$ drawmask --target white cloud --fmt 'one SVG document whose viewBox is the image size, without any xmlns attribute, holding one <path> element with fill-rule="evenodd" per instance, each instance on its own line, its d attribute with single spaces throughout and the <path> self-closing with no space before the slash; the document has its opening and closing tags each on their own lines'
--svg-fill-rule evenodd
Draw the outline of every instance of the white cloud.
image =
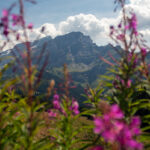
<svg viewBox="0 0 150 150">
<path fill-rule="evenodd" d="M 58 29 L 61 33 L 62 34 L 68 33 L 72 31 L 79 31 L 85 34 L 85 35 L 89 35 L 92 39 L 92 40 L 98 44 L 102 44 L 100 45 L 106 44 L 106 40 L 108 40 L 108 36 L 103 33 L 106 33 L 108 31 L 109 27 L 109 19 L 105 18 L 100 20 L 93 15 L 91 14 L 79 14 L 79 15 L 67 17 L 66 21 L 60 22 L 58 26 Z M 113 18 L 112 21 L 113 22 L 114 22 Z"/>
<path fill-rule="evenodd" d="M 89 35 L 92 39 L 93 41 L 99 45 L 105 45 L 107 40 L 107 44 L 108 43 L 109 37 L 108 38 L 109 33 L 109 29 L 110 23 L 113 24 L 115 24 L 116 20 L 112 18 L 108 19 L 108 18 L 99 19 L 94 16 L 95 15 L 89 14 L 79 14 L 77 15 L 68 17 L 66 20 L 61 22 L 57 24 L 53 24 L 47 23 L 38 28 L 34 28 L 33 30 L 28 32 L 29 39 L 32 41 L 39 37 L 52 36 L 50 37 L 54 38 L 59 35 L 63 35 L 74 31 L 79 31 L 86 35 Z M 43 33 L 41 33 L 42 26 L 43 27 L 45 27 L 45 29 Z M 22 31 L 19 31 L 21 35 L 22 35 Z"/>
<path fill-rule="evenodd" d="M 136 14 L 138 18 L 138 21 L 139 29 L 143 29 L 148 28 L 150 29 L 150 0 L 130 0 L 130 4 L 127 5 L 127 8 L 132 8 Z"/>
<path fill-rule="evenodd" d="M 119 12 L 117 18 L 105 18 L 99 19 L 95 16 L 91 14 L 80 14 L 73 16 L 68 17 L 67 19 L 61 22 L 56 25 L 52 24 L 46 24 L 47 31 L 46 32 L 54 38 L 55 37 L 58 35 L 62 35 L 73 31 L 79 31 L 85 34 L 85 35 L 89 35 L 96 44 L 100 45 L 104 45 L 111 41 L 108 35 L 109 35 L 109 26 L 112 25 L 116 25 L 119 21 L 121 17 L 121 12 Z M 148 42 L 148 38 L 150 37 L 150 0 L 130 0 L 130 2 L 127 6 L 126 4 L 126 8 L 131 9 L 136 13 L 138 20 L 138 27 L 140 32 L 144 35 Z"/>
<path fill-rule="evenodd" d="M 100 45 L 104 45 L 111 41 L 108 35 L 109 35 L 109 26 L 111 25 L 115 25 L 119 21 L 121 16 L 121 12 L 119 12 L 118 15 L 118 17 L 114 18 L 105 18 L 99 19 L 95 16 L 91 14 L 80 14 L 73 16 L 68 17 L 67 19 L 63 21 L 56 24 L 47 23 L 38 28 L 33 29 L 33 31 L 28 33 L 31 41 L 32 40 L 34 39 L 38 36 L 43 37 L 50 35 L 53 39 L 54 38 L 59 35 L 61 35 L 74 31 L 79 31 L 85 34 L 85 35 L 89 35 L 96 44 Z M 130 0 L 130 3 L 125 7 L 132 9 L 137 14 L 139 31 L 145 36 L 145 39 L 147 39 L 147 42 L 150 38 L 150 0 Z M 45 26 L 45 30 L 42 34 L 40 31 L 43 26 Z"/>
<path fill-rule="evenodd" d="M 43 26 L 45 29 L 43 33 L 42 34 L 41 32 L 42 36 L 46 36 L 50 35 L 52 38 L 56 37 L 56 36 L 61 34 L 60 31 L 59 32 L 54 24 L 47 23 L 43 24 L 39 29 L 38 27 L 38 32 L 40 32 Z"/>
<path fill-rule="evenodd" d="M 134 9 L 132 10 L 136 13 L 138 21 L 138 29 L 141 34 L 142 32 L 142 34 L 144 38 L 147 42 L 148 45 L 150 45 L 150 39 L 149 41 L 150 37 L 150 0 L 130 0 L 130 4 L 127 5 L 127 8 Z"/>
<path fill-rule="evenodd" d="M 54 38 L 59 35 L 63 35 L 74 31 L 79 31 L 86 35 L 89 35 L 96 44 L 101 45 L 106 45 L 110 39 L 109 38 L 109 26 L 112 24 L 116 24 L 116 19 L 112 18 L 105 18 L 99 19 L 95 16 L 91 14 L 79 14 L 77 15 L 68 17 L 66 20 L 54 25 L 55 24 L 51 24 L 47 23 L 38 28 L 33 30 L 33 32 L 29 35 L 31 39 L 37 35 L 41 35 L 41 37 L 47 36 L 49 35 L 53 38 Z M 44 33 L 40 33 L 40 31 L 43 26 L 45 27 L 45 29 Z"/>
<path fill-rule="evenodd" d="M 148 0 L 130 0 L 130 4 L 135 5 L 142 6 L 146 7 L 145 6 L 150 8 L 150 1 Z"/>
</svg>

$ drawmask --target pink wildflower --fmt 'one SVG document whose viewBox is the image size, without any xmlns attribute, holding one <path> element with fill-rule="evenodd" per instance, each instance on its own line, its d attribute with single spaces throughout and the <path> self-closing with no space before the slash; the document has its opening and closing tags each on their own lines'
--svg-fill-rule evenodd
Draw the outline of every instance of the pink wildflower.
<svg viewBox="0 0 150 150">
<path fill-rule="evenodd" d="M 118 28 L 121 28 L 122 26 L 121 22 L 118 26 Z"/>
<path fill-rule="evenodd" d="M 7 37 L 9 33 L 8 29 L 6 27 L 3 32 L 3 34 Z"/>
<path fill-rule="evenodd" d="M 94 133 L 98 134 L 99 133 L 104 129 L 103 122 L 103 120 L 99 117 L 95 117 L 94 120 L 95 128 L 94 129 Z"/>
<path fill-rule="evenodd" d="M 128 30 L 129 29 L 129 25 L 126 25 L 125 28 L 125 30 Z"/>
<path fill-rule="evenodd" d="M 125 82 L 122 78 L 120 81 L 122 85 L 126 87 L 126 88 L 130 88 L 131 86 L 131 82 L 133 81 L 129 80 L 125 83 Z"/>
<path fill-rule="evenodd" d="M 96 146 L 91 149 L 92 150 L 102 150 L 104 149 L 100 146 Z"/>
<path fill-rule="evenodd" d="M 60 102 L 58 100 L 54 100 L 53 103 L 54 108 L 56 109 L 60 109 Z"/>
<path fill-rule="evenodd" d="M 16 36 L 16 40 L 19 40 L 20 39 L 20 35 L 19 32 Z"/>
<path fill-rule="evenodd" d="M 111 29 L 113 30 L 114 28 L 115 27 L 111 25 L 110 28 Z"/>
<path fill-rule="evenodd" d="M 56 100 L 59 100 L 59 95 L 57 94 L 55 94 L 53 98 Z"/>
<path fill-rule="evenodd" d="M 8 10 L 4 9 L 2 13 L 3 18 L 2 16 L 1 21 L 1 25 L 3 28 L 3 34 L 7 37 L 9 33 L 8 29 L 9 25 L 9 18 L 8 20 L 9 15 L 8 17 L 9 13 Z"/>
<path fill-rule="evenodd" d="M 94 130 L 95 133 L 101 133 L 105 140 L 108 141 L 112 141 L 112 142 L 116 140 L 117 137 L 116 137 L 120 131 L 123 127 L 123 123 L 118 122 L 118 120 L 123 118 L 124 116 L 118 105 L 117 106 L 116 104 L 111 106 L 109 112 L 105 113 L 100 119 L 100 117 L 96 117 L 94 120 L 95 127 Z"/>
<path fill-rule="evenodd" d="M 138 58 L 136 54 L 133 54 L 133 52 L 131 52 L 128 54 L 128 58 L 127 59 L 129 63 L 133 62 L 132 67 L 133 68 L 135 68 L 137 64 L 138 60 Z"/>
<path fill-rule="evenodd" d="M 33 24 L 31 23 L 29 24 L 28 24 L 27 28 L 30 29 L 34 28 L 33 27 Z"/>
<path fill-rule="evenodd" d="M 143 149 L 143 145 L 135 140 L 134 137 L 140 135 L 141 131 L 140 133 L 140 121 L 139 117 L 134 117 L 131 119 L 131 123 L 128 125 L 129 124 L 124 124 L 124 128 L 121 130 L 119 135 L 118 136 L 117 140 L 120 144 L 120 146 L 122 149 L 126 149 L 130 148 L 132 149 L 141 150 Z"/>
<path fill-rule="evenodd" d="M 49 117 L 56 117 L 57 114 L 51 110 L 49 110 L 48 113 Z"/>
<path fill-rule="evenodd" d="M 63 115 L 66 116 L 67 116 L 67 114 L 63 108 L 60 109 L 60 110 Z"/>
<path fill-rule="evenodd" d="M 94 118 L 94 125 L 95 123 L 94 133 L 101 134 L 101 135 L 104 139 L 106 142 L 110 142 L 112 143 L 116 142 L 120 148 L 121 149 L 132 149 L 141 150 L 143 149 L 143 145 L 135 140 L 134 137 L 140 135 L 141 131 L 140 130 L 140 118 L 138 117 L 133 117 L 131 120 L 130 124 L 128 124 L 122 120 L 124 116 L 122 111 L 120 110 L 119 106 L 115 104 L 115 105 L 110 106 L 110 107 L 109 111 L 104 112 L 103 116 Z"/>
<path fill-rule="evenodd" d="M 74 101 L 73 99 L 72 104 L 70 108 L 73 112 L 75 115 L 79 114 L 79 105 L 77 101 L 75 99 Z"/>
<path fill-rule="evenodd" d="M 122 112 L 117 104 L 115 104 L 111 106 L 109 114 L 110 117 L 116 119 L 122 119 L 124 116 L 123 112 Z"/>
<path fill-rule="evenodd" d="M 141 54 L 143 58 L 146 56 L 147 52 L 146 48 L 141 48 Z"/>
<path fill-rule="evenodd" d="M 119 34 L 117 37 L 117 39 L 123 41 L 125 37 L 124 34 Z"/>
<path fill-rule="evenodd" d="M 16 112 L 15 115 L 16 117 L 20 115 L 20 112 Z"/>
<path fill-rule="evenodd" d="M 122 84 L 124 87 L 125 83 L 123 79 L 120 79 L 121 84 Z"/>
<path fill-rule="evenodd" d="M 116 80 L 115 79 L 112 83 L 115 88 L 119 88 Z"/>
<path fill-rule="evenodd" d="M 128 80 L 127 83 L 127 88 L 130 88 L 131 86 L 131 80 Z"/>
<path fill-rule="evenodd" d="M 115 29 L 114 30 L 114 26 L 110 26 L 110 31 L 111 29 L 110 34 L 111 36 L 113 34 Z"/>
<path fill-rule="evenodd" d="M 2 14 L 3 17 L 8 17 L 9 13 L 7 9 L 3 9 Z"/>
<path fill-rule="evenodd" d="M 133 13 L 132 16 L 131 20 L 130 27 L 132 27 L 135 32 L 137 29 L 137 21 L 136 14 Z"/>
<path fill-rule="evenodd" d="M 128 62 L 130 62 L 131 61 L 133 57 L 133 53 L 131 51 L 128 55 Z"/>
<path fill-rule="evenodd" d="M 61 108 L 60 104 L 59 95 L 57 94 L 55 94 L 53 98 L 53 105 L 55 109 L 60 109 Z"/>
<path fill-rule="evenodd" d="M 13 26 L 14 26 L 21 23 L 21 17 L 19 15 L 13 14 L 12 13 L 12 18 Z"/>
<path fill-rule="evenodd" d="M 138 135 L 141 133 L 140 129 L 139 129 L 141 122 L 139 117 L 133 117 L 129 126 L 132 131 L 133 134 Z"/>
<path fill-rule="evenodd" d="M 138 35 L 137 28 L 137 21 L 136 14 L 133 13 L 131 19 L 129 23 L 130 24 L 125 26 L 125 30 L 132 29 L 134 34 L 137 36 Z"/>
</svg>

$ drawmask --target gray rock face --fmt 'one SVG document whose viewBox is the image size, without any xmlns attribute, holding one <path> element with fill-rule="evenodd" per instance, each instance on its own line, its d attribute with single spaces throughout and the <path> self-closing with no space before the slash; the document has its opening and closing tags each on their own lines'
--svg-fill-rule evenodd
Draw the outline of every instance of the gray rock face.
<svg viewBox="0 0 150 150">
<path fill-rule="evenodd" d="M 101 56 L 107 59 L 111 59 L 108 56 L 108 52 L 109 52 L 113 53 L 111 54 L 116 57 L 116 54 L 109 45 L 103 46 L 98 46 L 91 40 L 89 36 L 85 36 L 80 32 L 72 32 L 70 33 L 65 35 L 59 36 L 53 39 L 49 36 L 35 41 L 31 43 L 30 43 L 32 47 L 32 61 L 36 66 L 37 64 L 39 71 L 46 58 L 47 59 L 49 54 L 49 58 L 46 69 L 44 71 L 43 77 L 39 91 L 43 93 L 48 85 L 49 81 L 51 78 L 55 79 L 57 83 L 61 82 L 63 77 L 63 73 L 62 70 L 63 64 L 67 64 L 69 69 L 70 74 L 72 79 L 77 86 L 77 87 L 81 87 L 77 89 L 78 90 L 73 92 L 77 94 L 72 94 L 78 96 L 83 92 L 83 88 L 88 84 L 92 86 L 96 86 L 98 77 L 106 72 L 108 65 L 99 58 L 99 56 Z M 12 50 L 19 59 L 20 58 L 20 54 L 24 52 L 26 48 L 24 44 L 23 43 L 21 44 L 15 45 L 19 48 L 19 52 L 15 47 L 13 48 L 15 49 L 6 51 L 1 53 L 1 57 L 13 55 L 11 54 Z M 9 76 L 11 75 L 9 71 Z"/>
</svg>

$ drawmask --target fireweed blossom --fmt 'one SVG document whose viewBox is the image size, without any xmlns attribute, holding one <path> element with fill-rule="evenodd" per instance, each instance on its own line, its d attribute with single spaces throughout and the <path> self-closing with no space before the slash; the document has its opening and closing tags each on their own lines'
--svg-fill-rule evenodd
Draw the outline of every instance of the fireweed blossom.
<svg viewBox="0 0 150 150">
<path fill-rule="evenodd" d="M 102 150 L 104 149 L 100 146 L 96 146 L 91 149 L 92 150 Z"/>
<path fill-rule="evenodd" d="M 48 110 L 48 113 L 49 117 L 56 117 L 58 112 L 63 112 L 61 113 L 65 114 L 65 111 L 62 109 L 61 104 L 60 98 L 58 94 L 55 94 L 53 97 L 53 102 L 52 100 L 53 108 L 53 109 Z"/>
<path fill-rule="evenodd" d="M 126 26 L 125 27 L 126 30 L 131 29 L 129 30 L 133 30 L 133 32 L 135 35 L 136 37 L 138 35 L 137 26 L 137 20 L 136 15 L 134 12 L 129 20 L 129 24 Z"/>
<path fill-rule="evenodd" d="M 145 58 L 147 53 L 147 52 L 146 48 L 141 48 L 141 52 L 142 58 Z"/>
<path fill-rule="evenodd" d="M 33 24 L 31 23 L 29 24 L 28 24 L 27 28 L 31 30 L 32 28 L 33 30 Z"/>
<path fill-rule="evenodd" d="M 48 110 L 48 113 L 49 117 L 56 117 L 57 115 L 57 113 L 51 110 Z"/>
<path fill-rule="evenodd" d="M 57 109 L 57 112 L 61 112 L 62 114 L 66 116 L 67 115 L 62 105 L 62 103 L 58 94 L 55 94 L 53 97 L 53 102 L 52 102 L 54 110 L 49 110 L 48 113 L 50 117 L 55 117 L 56 116 L 56 112 L 55 112 Z M 77 101 L 74 99 L 72 99 L 72 101 L 69 107 L 69 110 L 72 111 L 73 116 L 74 115 L 78 115 L 80 113 L 79 109 L 79 105 Z"/>
<path fill-rule="evenodd" d="M 74 99 L 73 98 L 72 103 L 70 109 L 71 111 L 72 109 L 72 112 L 76 115 L 80 113 L 79 110 L 79 106 L 78 102 Z"/>
<path fill-rule="evenodd" d="M 119 85 L 121 84 L 123 86 L 127 88 L 130 88 L 132 84 L 132 80 L 128 79 L 126 82 L 118 76 L 116 76 L 116 80 L 115 80 L 112 82 L 113 86 L 117 89 L 121 88 L 120 87 Z"/>
<path fill-rule="evenodd" d="M 137 20 L 135 12 L 134 14 L 133 12 L 130 24 L 130 28 L 131 26 L 135 32 L 137 29 Z"/>
<path fill-rule="evenodd" d="M 53 98 L 53 106 L 54 108 L 59 110 L 61 108 L 60 104 L 59 95 L 57 94 L 55 94 Z"/>
<path fill-rule="evenodd" d="M 119 34 L 119 36 L 118 34 L 116 38 L 119 40 L 123 41 L 125 37 L 125 35 L 123 34 Z"/>
<path fill-rule="evenodd" d="M 138 61 L 138 59 L 137 54 L 136 54 L 133 52 L 129 52 L 127 59 L 128 63 L 131 63 L 132 61 L 132 68 L 135 69 L 137 65 Z"/>
<path fill-rule="evenodd" d="M 12 25 L 15 26 L 21 23 L 22 21 L 21 22 L 22 18 L 21 20 L 22 17 L 16 14 L 12 14 Z"/>
<path fill-rule="evenodd" d="M 106 142 L 109 142 L 113 144 L 114 142 L 118 143 L 119 148 L 121 149 L 130 150 L 141 150 L 143 149 L 143 145 L 135 140 L 134 138 L 139 135 L 140 135 L 141 131 L 140 130 L 140 118 L 138 117 L 133 117 L 131 120 L 130 124 L 127 124 L 124 120 L 123 122 L 124 115 L 123 113 L 120 109 L 118 105 L 115 104 L 111 106 L 110 107 L 109 111 L 105 112 L 101 117 L 95 117 L 94 120 L 95 127 L 94 129 L 94 133 L 99 134 L 103 137 Z"/>
<path fill-rule="evenodd" d="M 94 127 L 94 132 L 98 134 L 101 133 L 105 140 L 108 141 L 114 142 L 116 139 L 116 135 L 118 135 L 120 131 L 123 127 L 123 123 L 118 121 L 121 119 L 123 119 L 124 116 L 122 112 L 118 106 L 119 105 L 112 105 L 109 111 L 109 112 L 106 113 L 102 116 L 104 117 L 97 117 L 94 119 L 95 129 Z"/>
<path fill-rule="evenodd" d="M 1 24 L 1 27 L 3 27 L 3 35 L 7 37 L 9 33 L 8 29 L 9 31 L 9 11 L 6 9 L 5 8 L 2 12 L 2 16 L 0 24 Z"/>
<path fill-rule="evenodd" d="M 130 80 L 128 80 L 127 82 L 127 86 L 126 84 L 127 88 L 128 88 L 132 87 L 131 86 L 132 81 Z"/>
<path fill-rule="evenodd" d="M 16 29 L 14 29 L 14 30 L 9 27 L 22 26 L 26 25 L 25 24 L 25 21 L 23 17 L 21 16 L 23 15 L 17 14 L 11 14 L 9 10 L 5 9 L 3 9 L 2 13 L 2 17 L 0 19 L 0 29 L 1 27 L 3 32 L 1 33 L 6 37 L 8 37 L 9 33 L 11 33 L 12 30 L 16 32 Z M 33 24 L 31 23 L 27 25 L 26 28 L 31 29 L 29 30 L 33 29 Z M 20 40 L 18 39 L 20 38 L 17 33 L 16 38 L 16 40 Z"/>
<path fill-rule="evenodd" d="M 135 140 L 134 137 L 139 135 L 141 134 L 140 127 L 140 118 L 138 117 L 133 117 L 131 120 L 130 124 L 124 124 L 124 126 L 122 130 L 121 131 L 119 136 L 117 136 L 117 140 L 120 144 L 120 148 L 125 149 L 137 150 L 141 150 L 143 149 L 143 145 Z"/>
<path fill-rule="evenodd" d="M 3 9 L 2 14 L 3 17 L 8 17 L 9 13 L 7 9 Z"/>
</svg>

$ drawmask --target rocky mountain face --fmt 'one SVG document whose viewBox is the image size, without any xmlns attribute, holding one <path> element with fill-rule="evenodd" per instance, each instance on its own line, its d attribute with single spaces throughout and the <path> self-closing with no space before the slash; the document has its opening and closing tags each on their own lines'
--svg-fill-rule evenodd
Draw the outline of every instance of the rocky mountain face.
<svg viewBox="0 0 150 150">
<path fill-rule="evenodd" d="M 98 46 L 94 43 L 92 41 L 89 36 L 85 36 L 80 32 L 71 32 L 71 33 L 61 36 L 59 36 L 53 39 L 49 36 L 35 41 L 31 43 L 32 47 L 32 60 L 34 64 L 38 66 L 38 69 L 40 69 L 45 61 L 46 58 L 47 60 L 47 66 L 45 70 L 44 71 L 43 78 L 40 85 L 38 93 L 45 93 L 50 80 L 55 79 L 57 84 L 63 81 L 63 64 L 67 64 L 71 78 L 76 86 L 78 87 L 76 88 L 71 90 L 72 95 L 78 99 L 82 99 L 80 96 L 81 92 L 83 94 L 85 86 L 88 84 L 93 87 L 94 87 L 98 84 L 97 83 L 99 76 L 105 73 L 109 65 L 108 65 L 103 61 L 99 58 L 99 56 L 103 57 L 107 59 L 110 59 L 108 55 L 109 51 L 113 56 L 117 57 L 116 53 L 115 52 L 110 45 L 102 46 Z M 1 53 L 1 57 L 6 56 L 15 55 L 12 53 L 16 53 L 14 54 L 19 57 L 19 56 L 25 49 L 25 48 L 24 44 L 19 44 L 12 50 L 11 50 Z"/>
</svg>

